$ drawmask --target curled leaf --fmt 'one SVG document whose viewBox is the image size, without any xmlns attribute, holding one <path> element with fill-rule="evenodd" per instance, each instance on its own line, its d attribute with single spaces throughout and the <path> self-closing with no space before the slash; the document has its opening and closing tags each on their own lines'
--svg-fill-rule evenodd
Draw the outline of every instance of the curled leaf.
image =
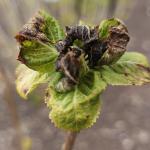
<svg viewBox="0 0 150 150">
<path fill-rule="evenodd" d="M 23 29 L 16 35 L 16 38 L 19 44 L 19 48 L 20 50 L 19 54 L 18 59 L 19 60 L 30 68 L 37 71 L 43 72 L 47 72 L 53 69 L 54 67 L 53 63 L 54 64 L 58 55 L 58 53 L 55 47 L 54 43 L 55 43 L 59 40 L 61 40 L 64 36 L 64 34 L 57 21 L 52 17 L 41 11 L 32 18 L 28 23 L 24 25 Z"/>
<path fill-rule="evenodd" d="M 27 24 L 25 24 L 21 30 L 16 36 L 17 41 L 21 44 L 24 39 L 31 40 L 42 41 L 40 42 L 47 43 L 45 42 L 53 44 L 60 40 L 64 38 L 64 33 L 62 29 L 56 19 L 45 12 L 44 11 L 40 11 L 32 18 L 31 18 Z"/>
<path fill-rule="evenodd" d="M 111 18 L 113 19 L 104 20 L 100 25 L 99 30 L 99 36 L 103 41 L 107 41 L 107 48 L 99 61 L 99 65 L 107 65 L 112 64 L 119 60 L 119 58 L 123 55 L 126 50 L 127 43 L 129 42 L 129 38 L 128 31 L 125 25 L 119 20 L 115 18 Z"/>
</svg>

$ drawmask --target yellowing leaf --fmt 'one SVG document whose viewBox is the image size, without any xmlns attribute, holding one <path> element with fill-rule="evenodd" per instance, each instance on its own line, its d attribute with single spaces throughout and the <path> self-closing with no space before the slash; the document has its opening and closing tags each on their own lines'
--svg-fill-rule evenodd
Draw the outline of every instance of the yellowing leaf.
<svg viewBox="0 0 150 150">
<path fill-rule="evenodd" d="M 25 66 L 26 65 L 20 64 L 22 65 L 19 65 L 16 71 L 17 78 L 16 81 L 16 87 L 18 92 L 20 96 L 26 99 L 28 94 L 31 92 L 40 84 L 48 82 L 50 79 L 50 77 L 51 73 L 46 73 L 42 74 L 36 71 L 32 70 Z"/>
</svg>

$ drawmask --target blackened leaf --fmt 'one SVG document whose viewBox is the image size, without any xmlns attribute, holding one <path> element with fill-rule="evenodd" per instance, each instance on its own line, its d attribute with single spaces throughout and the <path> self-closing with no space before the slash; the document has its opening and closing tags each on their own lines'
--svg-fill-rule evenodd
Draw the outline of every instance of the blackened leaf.
<svg viewBox="0 0 150 150">
<path fill-rule="evenodd" d="M 25 66 L 25 65 L 22 64 L 18 66 L 16 70 L 16 77 L 17 75 L 16 83 L 16 87 L 18 92 L 20 96 L 26 99 L 28 94 L 34 90 L 39 84 L 45 83 L 51 80 L 52 74 L 53 73 L 40 73 L 36 71 L 32 70 Z"/>
<path fill-rule="evenodd" d="M 119 19 L 114 18 L 105 20 L 100 24 L 99 29 L 99 36 L 101 40 L 107 42 L 107 48 L 104 53 L 100 60 L 99 61 L 99 65 L 109 65 L 114 63 L 123 55 L 126 50 L 126 47 L 129 41 L 129 38 L 128 31 L 125 25 Z"/>
<path fill-rule="evenodd" d="M 102 72 L 102 77 L 105 82 L 111 85 L 141 85 L 150 82 L 150 68 L 147 60 L 145 56 L 139 53 L 135 52 L 126 52 L 117 63 L 109 66 L 102 66 L 102 68 L 100 70 L 101 74 Z"/>
<path fill-rule="evenodd" d="M 53 44 L 57 42 L 58 41 L 63 39 L 65 35 L 62 28 L 60 26 L 56 19 L 45 12 L 43 11 L 39 11 L 35 16 L 30 19 L 28 23 L 26 23 L 18 34 L 17 36 L 16 34 L 16 39 L 21 43 L 23 39 L 27 39 L 29 40 L 34 39 L 38 41 L 47 42 Z"/>
<path fill-rule="evenodd" d="M 85 77 L 80 78 L 80 80 L 79 84 L 74 87 L 74 89 L 68 92 L 64 93 L 57 92 L 55 89 L 55 85 L 60 81 L 55 81 L 53 85 L 51 84 L 47 92 L 50 97 L 46 97 L 47 104 L 50 109 L 51 109 L 50 116 L 51 119 L 57 127 L 67 130 L 74 131 L 79 131 L 82 129 L 91 127 L 96 121 L 100 112 L 101 108 L 101 101 L 99 100 L 99 96 L 102 91 L 106 88 L 106 84 L 102 79 L 100 73 L 96 71 L 91 71 L 84 76 Z"/>
</svg>

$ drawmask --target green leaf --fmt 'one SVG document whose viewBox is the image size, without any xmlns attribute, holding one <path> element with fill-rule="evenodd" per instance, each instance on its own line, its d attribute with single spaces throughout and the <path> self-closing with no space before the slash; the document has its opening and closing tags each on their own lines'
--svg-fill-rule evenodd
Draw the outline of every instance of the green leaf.
<svg viewBox="0 0 150 150">
<path fill-rule="evenodd" d="M 149 63 L 147 59 L 143 54 L 136 52 L 126 52 L 119 60 L 117 63 L 121 63 L 126 62 L 140 64 L 146 67 L 149 67 Z"/>
<path fill-rule="evenodd" d="M 56 42 L 64 38 L 64 34 L 63 31 L 56 20 L 51 16 L 50 16 L 46 13 L 42 11 L 41 11 L 31 19 L 28 23 L 24 25 L 23 29 L 16 35 L 16 38 L 19 43 L 20 52 L 18 57 L 18 61 L 19 60 L 30 68 L 37 71 L 43 72 L 47 72 L 51 71 L 54 67 L 54 64 L 57 58 L 58 54 L 58 53 L 54 45 Z"/>
<path fill-rule="evenodd" d="M 40 11 L 39 14 L 43 17 L 45 22 L 44 21 L 43 31 L 47 36 L 49 40 L 53 43 L 57 43 L 56 42 L 63 39 L 65 35 L 64 31 L 63 30 L 60 26 L 57 20 L 56 19 L 45 12 L 44 11 Z"/>
<path fill-rule="evenodd" d="M 34 71 L 25 66 L 25 65 L 22 64 L 18 66 L 16 70 L 17 79 L 16 80 L 16 87 L 18 92 L 20 96 L 26 99 L 27 99 L 27 95 L 35 89 L 39 84 L 46 83 L 51 79 L 51 74 L 53 73 L 46 73 L 42 74 L 36 71 Z"/>
<path fill-rule="evenodd" d="M 67 130 L 74 131 L 79 131 L 82 129 L 91 127 L 96 121 L 97 118 L 101 108 L 101 103 L 99 99 L 99 96 L 102 91 L 106 88 L 106 84 L 101 78 L 101 76 L 99 72 L 95 71 L 90 71 L 90 72 L 85 75 L 85 76 L 81 78 L 79 84 L 74 87 L 74 89 L 68 92 L 64 93 L 60 93 L 56 91 L 54 86 L 51 85 L 48 89 L 46 99 L 48 107 L 51 109 L 50 116 L 51 119 L 57 127 Z M 59 80 L 53 84 L 56 85 L 59 81 Z"/>
<path fill-rule="evenodd" d="M 150 82 L 150 69 L 148 63 L 148 62 L 145 56 L 139 53 L 133 52 L 126 52 L 117 63 L 110 66 L 103 66 L 100 70 L 101 74 L 102 72 L 102 77 L 104 81 L 111 85 L 141 85 Z"/>
<path fill-rule="evenodd" d="M 58 54 L 55 48 L 51 46 L 49 46 L 43 43 L 34 41 L 35 40 L 30 41 L 26 40 L 21 44 L 24 45 L 20 48 L 20 52 L 18 58 L 20 61 L 30 68 L 36 71 L 45 72 L 49 72 L 54 71 L 55 67 L 55 64 Z"/>
<path fill-rule="evenodd" d="M 116 18 L 110 18 L 112 19 L 107 19 L 102 21 L 99 26 L 99 34 L 100 38 L 104 39 L 108 37 L 109 33 L 109 29 L 112 27 L 117 26 L 120 24 L 120 20 Z"/>
</svg>

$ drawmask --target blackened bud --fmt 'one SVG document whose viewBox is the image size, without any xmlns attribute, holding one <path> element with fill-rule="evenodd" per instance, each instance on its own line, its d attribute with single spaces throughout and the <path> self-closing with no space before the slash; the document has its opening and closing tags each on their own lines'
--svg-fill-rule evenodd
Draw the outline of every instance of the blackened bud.
<svg viewBox="0 0 150 150">
<path fill-rule="evenodd" d="M 80 60 L 79 55 L 80 57 L 80 52 L 77 52 L 77 51 L 76 47 L 75 50 L 72 46 L 72 48 L 70 47 L 67 53 L 64 55 L 61 54 L 57 60 L 56 65 L 56 69 L 61 72 L 63 72 L 65 76 L 69 78 L 73 83 L 77 83 L 78 81 L 79 76 L 80 64 Z"/>
<path fill-rule="evenodd" d="M 80 26 L 76 26 L 68 27 L 67 25 L 66 29 L 67 37 L 69 37 L 74 40 L 78 39 L 79 40 L 80 40 L 85 43 L 90 40 L 90 28 L 88 26 L 82 25 L 78 25 Z"/>
</svg>

